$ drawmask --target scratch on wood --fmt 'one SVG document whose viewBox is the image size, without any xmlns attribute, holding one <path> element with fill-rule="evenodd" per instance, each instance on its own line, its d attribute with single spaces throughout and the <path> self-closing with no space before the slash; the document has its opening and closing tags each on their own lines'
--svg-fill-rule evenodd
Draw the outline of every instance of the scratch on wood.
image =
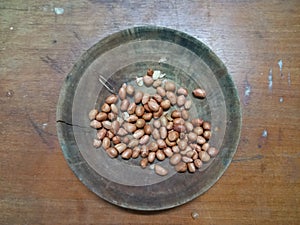
<svg viewBox="0 0 300 225">
<path fill-rule="evenodd" d="M 264 156 L 259 154 L 257 155 L 256 155 L 248 157 L 233 159 L 232 162 L 238 162 L 247 161 L 260 160 L 264 158 Z"/>
<path fill-rule="evenodd" d="M 44 57 L 40 56 L 40 59 L 47 64 L 50 65 L 51 68 L 57 72 L 61 74 L 64 74 L 65 72 L 59 65 L 58 61 L 57 61 L 54 59 L 53 59 L 47 55 L 48 56 Z"/>
<path fill-rule="evenodd" d="M 57 136 L 53 134 L 45 131 L 36 124 L 32 118 L 28 115 L 28 118 L 30 123 L 34 129 L 41 139 L 43 143 L 47 145 L 51 148 L 53 148 L 53 147 L 52 143 L 47 140 L 48 139 L 44 137 L 44 135 L 53 136 Z"/>
</svg>

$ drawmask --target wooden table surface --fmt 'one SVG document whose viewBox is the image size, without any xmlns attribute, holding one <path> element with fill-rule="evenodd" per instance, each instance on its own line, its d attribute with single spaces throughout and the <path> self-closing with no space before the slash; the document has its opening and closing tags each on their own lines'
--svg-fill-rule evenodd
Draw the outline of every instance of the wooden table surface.
<svg viewBox="0 0 300 225">
<path fill-rule="evenodd" d="M 14 0 L 0 2 L 0 184 L 0 224 L 178 224 L 229 224 L 300 224 L 300 50 L 300 0 L 280 1 L 246 1 L 223 0 L 215 1 L 182 1 L 178 0 L 154 1 L 123 0 L 119 1 L 95 0 L 53 1 Z M 56 134 L 56 106 L 61 86 L 65 78 L 78 58 L 97 41 L 114 32 L 137 25 L 157 25 L 181 30 L 199 39 L 213 50 L 226 65 L 238 89 L 243 113 L 243 122 L 240 143 L 232 163 L 219 181 L 205 194 L 186 204 L 170 210 L 153 213 L 143 213 L 119 208 L 101 199 L 87 189 L 75 176 L 68 166 L 63 156 Z M 192 211 L 199 213 L 199 218 L 194 220 L 191 216 Z"/>
</svg>

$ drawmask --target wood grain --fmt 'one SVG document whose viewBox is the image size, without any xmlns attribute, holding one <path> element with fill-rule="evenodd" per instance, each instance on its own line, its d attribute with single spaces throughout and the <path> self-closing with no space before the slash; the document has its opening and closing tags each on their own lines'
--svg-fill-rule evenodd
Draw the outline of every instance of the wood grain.
<svg viewBox="0 0 300 225">
<path fill-rule="evenodd" d="M 300 141 L 299 136 L 300 110 L 300 2 L 296 0 L 286 1 L 235 1 L 231 0 L 209 1 L 126 1 L 85 0 L 65 1 L 25 1 L 16 0 L 0 2 L 0 140 L 0 224 L 212 224 L 300 224 Z M 118 208 L 100 199 L 88 190 L 74 175 L 69 168 L 63 156 L 57 139 L 55 114 L 59 91 L 65 77 L 81 54 L 102 38 L 118 30 L 133 26 L 147 24 L 164 26 L 184 31 L 204 42 L 220 57 L 227 67 L 238 89 L 243 109 L 243 128 L 239 147 L 232 163 L 220 180 L 206 193 L 193 201 L 175 209 L 153 213 L 142 213 Z M 190 216 L 194 210 L 201 216 L 195 220 Z M 270 90 L 268 76 L 272 69 L 272 88 Z M 64 8 L 64 13 L 55 14 L 55 8 Z M 279 68 L 278 60 L 283 61 L 282 72 Z M 262 136 L 264 129 L 268 136 Z"/>
</svg>

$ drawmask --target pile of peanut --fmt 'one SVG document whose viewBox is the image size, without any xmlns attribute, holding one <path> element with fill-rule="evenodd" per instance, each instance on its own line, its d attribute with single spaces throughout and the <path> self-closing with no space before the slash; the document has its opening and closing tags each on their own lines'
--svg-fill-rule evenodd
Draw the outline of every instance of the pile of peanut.
<svg viewBox="0 0 300 225">
<path fill-rule="evenodd" d="M 206 96 L 205 90 L 199 88 L 194 90 L 191 97 L 185 87 L 177 87 L 173 81 L 169 80 L 152 80 L 153 70 L 149 69 L 143 79 L 143 84 L 147 87 L 151 86 L 156 89 L 156 93 L 152 95 L 135 89 L 132 85 L 124 83 L 120 88 L 117 94 L 112 94 L 107 97 L 100 111 L 96 109 L 91 110 L 89 114 L 90 126 L 97 129 L 97 136 L 94 140 L 93 145 L 98 149 L 101 145 L 111 159 L 119 156 L 126 160 L 140 158 L 140 167 L 145 168 L 156 160 L 162 161 L 169 157 L 169 163 L 174 166 L 176 172 L 188 172 L 193 173 L 212 157 L 214 157 L 218 154 L 219 150 L 209 144 L 209 140 L 211 136 L 211 125 L 208 121 L 204 121 L 200 118 L 190 118 L 189 111 L 192 105 L 190 98 L 194 98 L 204 99 Z M 157 174 L 163 176 L 168 174 L 168 170 L 160 165 L 155 164 L 154 169 Z"/>
</svg>

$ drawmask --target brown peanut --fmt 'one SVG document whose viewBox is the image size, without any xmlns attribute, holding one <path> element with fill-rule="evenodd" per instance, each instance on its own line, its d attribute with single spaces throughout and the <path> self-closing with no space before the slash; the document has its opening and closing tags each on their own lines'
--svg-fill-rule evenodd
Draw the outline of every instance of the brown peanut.
<svg viewBox="0 0 300 225">
<path fill-rule="evenodd" d="M 110 139 L 108 137 L 104 137 L 102 141 L 102 147 L 106 150 L 109 148 L 111 143 L 110 144 Z"/>
<path fill-rule="evenodd" d="M 145 135 L 143 136 L 142 136 L 139 142 L 139 144 L 143 145 L 148 143 L 149 139 L 150 139 L 149 135 Z"/>
<path fill-rule="evenodd" d="M 184 105 L 186 101 L 186 99 L 184 95 L 179 95 L 177 98 L 177 104 L 179 107 L 184 106 Z"/>
<path fill-rule="evenodd" d="M 182 157 L 181 154 L 177 153 L 173 154 L 173 155 L 170 159 L 170 161 L 169 161 L 171 165 L 176 165 L 180 162 Z"/>
<path fill-rule="evenodd" d="M 155 152 L 149 152 L 148 157 L 148 162 L 151 163 L 155 160 L 156 154 Z"/>
<path fill-rule="evenodd" d="M 96 115 L 98 114 L 98 110 L 96 109 L 92 109 L 89 113 L 88 115 L 90 120 L 92 120 L 96 119 Z"/>
<path fill-rule="evenodd" d="M 193 162 L 191 162 L 187 164 L 188 170 L 190 173 L 194 173 L 196 170 L 196 168 Z"/>
<path fill-rule="evenodd" d="M 144 130 L 145 134 L 150 135 L 152 133 L 152 129 L 151 125 L 147 124 L 144 126 Z"/>
<path fill-rule="evenodd" d="M 132 133 L 137 130 L 137 128 L 135 124 L 132 124 L 128 122 L 125 122 L 123 125 L 124 129 L 129 133 Z"/>
<path fill-rule="evenodd" d="M 175 105 L 177 102 L 177 98 L 175 94 L 174 93 L 174 92 L 167 91 L 166 94 L 168 100 L 170 101 L 171 105 Z"/>
<path fill-rule="evenodd" d="M 113 147 L 111 147 L 107 149 L 106 152 L 107 153 L 109 157 L 114 158 L 118 156 L 118 151 Z"/>
<path fill-rule="evenodd" d="M 146 123 L 144 119 L 138 119 L 136 122 L 136 127 L 139 128 L 143 128 L 144 127 Z"/>
<path fill-rule="evenodd" d="M 111 104 L 115 104 L 117 102 L 118 98 L 115 94 L 113 94 L 109 95 L 106 99 L 105 102 L 110 105 Z"/>
<path fill-rule="evenodd" d="M 140 105 L 138 105 L 135 110 L 135 114 L 139 117 L 143 116 L 144 112 L 144 107 Z"/>
<path fill-rule="evenodd" d="M 146 168 L 148 164 L 148 159 L 147 158 L 143 158 L 140 162 L 141 169 L 142 168 Z"/>
<path fill-rule="evenodd" d="M 154 166 L 155 173 L 161 176 L 164 176 L 168 174 L 168 170 L 157 164 Z"/>
<path fill-rule="evenodd" d="M 135 131 L 133 135 L 134 138 L 136 139 L 140 139 L 145 133 L 144 129 L 139 129 Z"/>
<path fill-rule="evenodd" d="M 144 93 L 141 91 L 136 91 L 134 95 L 134 102 L 137 104 L 139 104 L 142 100 Z"/>
<path fill-rule="evenodd" d="M 129 96 L 133 96 L 135 91 L 135 88 L 131 85 L 127 85 L 126 90 L 126 92 Z"/>
<path fill-rule="evenodd" d="M 178 95 L 182 95 L 187 96 L 188 94 L 188 90 L 186 88 L 182 87 L 180 87 L 179 89 L 178 87 L 177 94 Z"/>
<path fill-rule="evenodd" d="M 171 81 L 166 81 L 164 87 L 166 91 L 169 91 L 174 92 L 176 88 L 175 83 Z"/>
<path fill-rule="evenodd" d="M 104 112 L 100 112 L 96 115 L 95 119 L 96 117 L 96 120 L 101 121 L 99 122 L 106 120 L 108 118 L 108 114 Z"/>
<path fill-rule="evenodd" d="M 155 89 L 156 88 L 158 87 L 162 84 L 162 80 L 158 79 L 154 81 L 152 85 Z"/>
<path fill-rule="evenodd" d="M 101 146 L 102 142 L 102 141 L 98 139 L 94 139 L 93 144 L 93 145 L 95 148 L 99 148 Z"/>
<path fill-rule="evenodd" d="M 187 164 L 183 162 L 179 162 L 175 167 L 175 170 L 178 172 L 186 172 L 187 168 Z"/>
<path fill-rule="evenodd" d="M 152 77 L 147 75 L 146 75 L 143 77 L 143 81 L 146 87 L 147 86 L 148 87 L 152 85 L 154 81 Z"/>
<path fill-rule="evenodd" d="M 124 143 L 121 143 L 117 144 L 114 146 L 115 148 L 118 152 L 120 155 L 124 150 L 125 152 L 125 150 L 127 147 L 128 146 Z"/>
<path fill-rule="evenodd" d="M 90 126 L 93 128 L 98 129 L 102 127 L 102 126 L 101 122 L 100 122 L 96 120 L 92 120 L 90 123 Z"/>
<path fill-rule="evenodd" d="M 163 151 L 163 150 L 160 149 L 156 151 L 156 158 L 161 161 L 163 161 L 165 158 L 166 157 Z"/>
<path fill-rule="evenodd" d="M 219 150 L 218 149 L 214 147 L 210 147 L 207 151 L 207 152 L 211 157 L 215 157 L 219 152 Z"/>
<path fill-rule="evenodd" d="M 131 148 L 127 148 L 121 155 L 122 158 L 125 159 L 130 159 L 132 155 L 133 151 Z"/>
<path fill-rule="evenodd" d="M 163 149 L 164 154 L 168 157 L 169 157 L 169 158 L 173 156 L 173 152 L 171 148 L 169 147 L 167 147 Z"/>
<path fill-rule="evenodd" d="M 156 93 L 163 97 L 167 96 L 166 95 L 166 92 L 164 88 L 159 86 L 159 87 L 156 88 Z"/>
<path fill-rule="evenodd" d="M 198 88 L 198 89 L 193 90 L 193 92 L 192 92 L 195 97 L 202 99 L 206 97 L 206 93 L 204 89 L 202 89 Z"/>
<path fill-rule="evenodd" d="M 130 115 L 131 114 L 135 113 L 136 105 L 136 104 L 137 103 L 134 102 L 130 103 L 127 109 L 127 111 Z"/>
</svg>

